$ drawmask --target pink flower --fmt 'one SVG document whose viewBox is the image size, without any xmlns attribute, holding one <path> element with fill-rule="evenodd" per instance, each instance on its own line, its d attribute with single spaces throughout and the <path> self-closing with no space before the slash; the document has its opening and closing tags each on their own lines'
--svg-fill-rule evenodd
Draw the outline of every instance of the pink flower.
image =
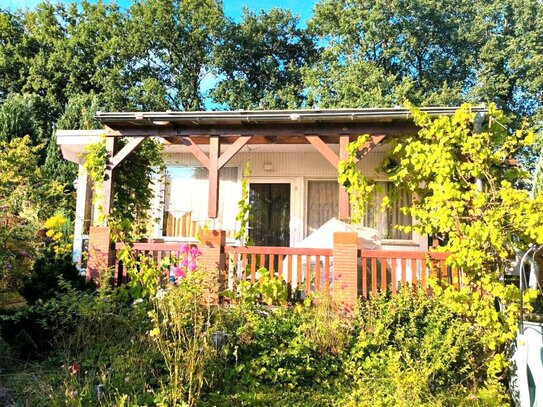
<svg viewBox="0 0 543 407">
<path fill-rule="evenodd" d="M 180 253 L 181 252 L 185 254 L 187 254 L 189 252 L 190 248 L 188 244 L 183 244 L 180 249 Z"/>
<path fill-rule="evenodd" d="M 194 271 L 197 267 L 196 263 L 193 262 L 188 265 L 188 271 L 190 272 Z"/>
<path fill-rule="evenodd" d="M 185 277 L 186 273 L 185 272 L 182 268 L 175 266 L 172 270 L 175 278 L 181 278 Z"/>
<path fill-rule="evenodd" d="M 183 258 L 181 262 L 181 266 L 183 267 L 187 267 L 189 263 L 189 260 L 187 258 Z"/>
<path fill-rule="evenodd" d="M 190 257 L 195 258 L 201 255 L 202 254 L 200 250 L 199 250 L 196 246 L 191 248 L 189 253 Z"/>
</svg>

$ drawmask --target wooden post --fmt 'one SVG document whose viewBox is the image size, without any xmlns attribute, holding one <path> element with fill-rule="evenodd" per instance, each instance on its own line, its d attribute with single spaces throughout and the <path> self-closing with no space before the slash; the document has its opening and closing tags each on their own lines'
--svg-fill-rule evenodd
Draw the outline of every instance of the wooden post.
<svg viewBox="0 0 543 407">
<path fill-rule="evenodd" d="M 219 166 L 220 144 L 219 136 L 210 136 L 209 168 L 209 183 L 208 206 L 208 218 L 216 218 L 218 209 L 219 179 Z"/>
<path fill-rule="evenodd" d="M 106 142 L 107 160 L 103 184 L 102 193 L 103 194 L 102 201 L 102 210 L 103 214 L 106 218 L 110 215 L 112 203 L 113 194 L 114 172 L 113 159 L 115 152 L 116 143 L 115 141 L 115 137 L 107 137 Z"/>
<path fill-rule="evenodd" d="M 333 238 L 333 296 L 349 307 L 353 307 L 357 304 L 358 298 L 358 237 L 356 233 L 352 232 L 335 232 Z"/>
<path fill-rule="evenodd" d="M 340 184 L 339 189 L 338 205 L 339 207 L 339 220 L 347 220 L 350 215 L 349 196 L 344 186 Z M 347 158 L 347 146 L 349 143 L 349 136 L 344 135 L 340 136 L 339 157 L 340 160 L 343 160 Z"/>
</svg>

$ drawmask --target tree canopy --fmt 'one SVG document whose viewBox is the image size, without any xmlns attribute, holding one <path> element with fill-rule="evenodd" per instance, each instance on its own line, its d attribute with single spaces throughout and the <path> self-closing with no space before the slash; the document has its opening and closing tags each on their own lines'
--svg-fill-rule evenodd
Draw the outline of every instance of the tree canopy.
<svg viewBox="0 0 543 407">
<path fill-rule="evenodd" d="M 92 118 L 94 111 L 234 109 L 260 109 L 330 107 L 385 107 L 403 104 L 406 99 L 417 105 L 458 105 L 466 101 L 476 104 L 493 102 L 514 120 L 508 125 L 512 129 L 519 128 L 525 120 L 541 132 L 543 117 L 543 3 L 526 0 L 454 0 L 444 3 L 434 0 L 403 0 L 381 1 L 355 0 L 319 0 L 306 27 L 291 11 L 277 9 L 255 12 L 245 10 L 239 22 L 225 16 L 221 2 L 213 0 L 141 0 L 123 9 L 114 2 L 100 0 L 95 3 L 41 3 L 30 9 L 12 11 L 0 9 L 0 140 L 8 141 L 29 133 L 33 146 L 40 146 L 40 165 L 47 163 L 47 175 L 71 184 L 75 169 L 58 163 L 61 157 L 51 142 L 55 128 L 88 128 L 97 125 Z M 534 166 L 539 149 L 524 150 L 526 162 Z"/>
</svg>

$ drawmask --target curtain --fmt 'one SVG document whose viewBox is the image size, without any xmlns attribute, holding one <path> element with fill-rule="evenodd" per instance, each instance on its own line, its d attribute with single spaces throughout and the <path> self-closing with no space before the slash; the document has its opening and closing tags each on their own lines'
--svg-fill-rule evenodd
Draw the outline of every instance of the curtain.
<svg viewBox="0 0 543 407">
<path fill-rule="evenodd" d="M 311 234 L 330 219 L 338 216 L 338 197 L 339 185 L 337 181 L 332 181 L 328 180 L 322 181 L 308 181 L 307 208 L 307 235 Z"/>
<path fill-rule="evenodd" d="M 184 216 L 190 213 L 190 220 L 204 226 L 208 218 L 207 214 L 208 208 L 208 172 L 206 168 L 200 167 L 168 167 L 166 177 L 164 208 L 165 224 L 169 214 L 174 217 Z M 218 215 L 216 227 L 229 231 L 235 230 L 236 223 L 237 203 L 239 199 L 238 171 L 237 167 L 225 167 L 220 170 L 219 183 L 219 196 Z"/>
</svg>

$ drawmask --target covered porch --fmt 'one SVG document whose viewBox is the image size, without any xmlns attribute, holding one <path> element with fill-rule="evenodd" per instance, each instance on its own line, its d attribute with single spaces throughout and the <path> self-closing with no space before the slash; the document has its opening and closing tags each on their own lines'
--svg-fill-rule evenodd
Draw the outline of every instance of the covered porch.
<svg viewBox="0 0 543 407">
<path fill-rule="evenodd" d="M 386 151 L 385 142 L 393 138 L 416 134 L 417 128 L 410 119 L 409 110 L 401 108 L 377 109 L 199 112 L 137 112 L 97 113 L 96 118 L 104 125 L 103 129 L 57 131 L 57 139 L 66 158 L 82 165 L 82 146 L 98 141 L 100 135 L 105 136 L 108 161 L 103 189 L 102 207 L 105 214 L 110 213 L 113 194 L 116 168 L 148 137 L 159 138 L 165 146 L 165 162 L 181 168 L 199 168 L 198 191 L 192 190 L 191 194 L 205 196 L 205 205 L 194 205 L 199 211 L 176 210 L 175 184 L 186 186 L 183 176 L 173 179 L 168 200 L 163 206 L 150 238 L 154 239 L 155 245 L 172 244 L 188 239 L 201 230 L 204 223 L 221 238 L 210 245 L 219 248 L 219 256 L 234 257 L 251 275 L 236 274 L 237 278 L 256 278 L 257 261 L 250 261 L 253 255 L 271 271 L 282 277 L 288 285 L 305 284 L 306 292 L 330 286 L 331 277 L 325 278 L 328 273 L 338 275 L 339 253 L 334 247 L 312 249 L 323 251 L 313 253 L 311 249 L 295 248 L 320 221 L 310 211 L 311 206 L 328 208 L 320 218 L 331 215 L 346 221 L 350 214 L 349 201 L 345 188 L 336 183 L 338 161 L 347 157 L 346 146 L 360 135 L 369 134 L 371 139 L 358 151 L 358 164 L 366 173 L 378 177 L 376 170 Z M 353 295 L 367 294 L 402 281 L 424 281 L 431 269 L 423 261 L 428 247 L 425 235 L 395 240 L 392 235 L 384 239 L 380 253 L 364 254 L 356 248 L 355 263 L 351 254 L 348 268 L 369 267 L 368 272 L 357 272 L 348 285 L 357 287 Z M 282 197 L 289 206 L 288 217 L 279 233 L 289 232 L 282 241 L 269 244 L 263 237 L 258 243 L 266 247 L 243 248 L 233 239 L 232 204 L 237 196 L 244 166 L 248 161 L 254 166 L 250 180 L 253 190 L 266 194 L 263 201 L 274 202 Z M 87 236 L 90 258 L 86 271 L 88 278 L 95 278 L 102 267 L 115 265 L 114 248 L 108 230 L 101 230 L 93 235 L 92 230 Z M 79 178 L 74 258 L 83 251 L 86 195 L 87 175 L 81 170 Z M 456 108 L 422 108 L 432 117 L 453 114 Z M 227 263 L 224 258 L 212 259 L 209 266 L 225 271 Z M 317 260 L 295 267 L 304 255 L 320 256 Z M 157 192 L 157 201 L 166 201 L 164 189 Z M 117 141 L 123 137 L 130 140 L 119 150 Z M 277 219 L 277 214 L 267 207 L 268 218 Z M 146 251 L 159 253 L 162 249 L 145 246 Z M 272 190 L 283 188 L 286 192 L 274 195 Z M 317 195 L 325 200 L 324 204 L 315 203 Z M 101 252 L 100 261 L 91 254 Z M 252 236 L 259 235 L 253 225 Z M 282 256 L 282 262 L 277 259 L 269 256 Z M 311 188 L 319 193 L 311 195 Z M 326 258 L 336 260 L 326 263 Z M 378 278 L 381 272 L 386 278 Z"/>
</svg>

